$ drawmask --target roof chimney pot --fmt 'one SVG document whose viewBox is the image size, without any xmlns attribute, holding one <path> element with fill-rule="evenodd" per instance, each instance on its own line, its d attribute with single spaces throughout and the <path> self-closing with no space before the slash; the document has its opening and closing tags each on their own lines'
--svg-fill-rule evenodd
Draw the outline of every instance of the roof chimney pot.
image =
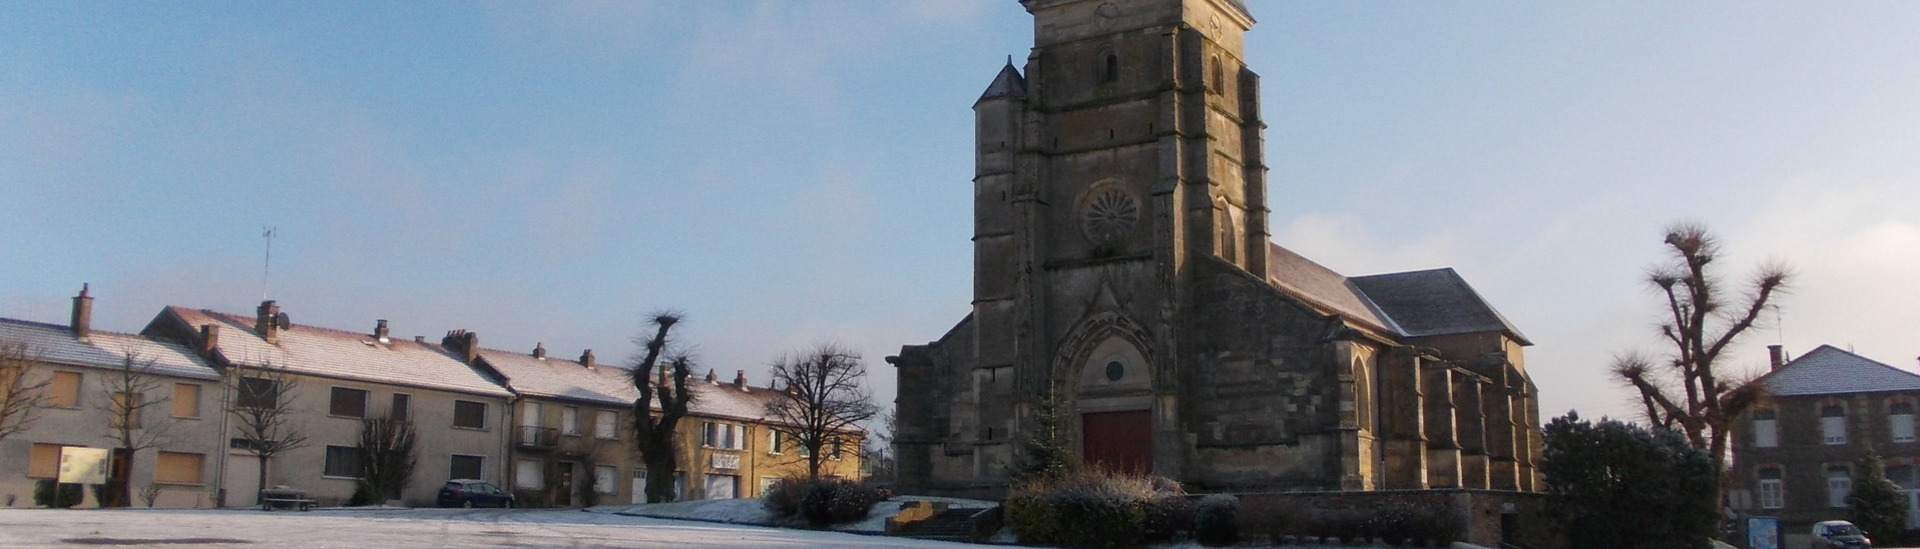
<svg viewBox="0 0 1920 549">
<path fill-rule="evenodd" d="M 537 342 L 536 346 L 532 352 L 532 356 L 537 359 L 545 359 L 547 354 L 543 342 Z"/>
<path fill-rule="evenodd" d="M 276 319 L 280 313 L 280 308 L 274 300 L 264 300 L 257 309 L 256 326 L 257 333 L 269 344 L 277 344 L 278 338 L 279 326 Z"/>
<path fill-rule="evenodd" d="M 596 359 L 591 349 L 585 349 L 580 358 L 580 362 L 585 368 L 592 369 L 596 367 Z"/>
<path fill-rule="evenodd" d="M 1785 353 L 1782 345 L 1776 344 L 1767 346 L 1769 354 L 1771 370 L 1777 370 L 1786 363 Z"/>
<path fill-rule="evenodd" d="M 70 328 L 76 337 L 84 342 L 90 338 L 91 310 L 93 299 L 90 295 L 90 284 L 83 282 L 83 289 L 73 300 Z"/>
<path fill-rule="evenodd" d="M 384 319 L 379 319 L 373 334 L 381 344 L 388 343 L 391 341 L 389 335 L 390 334 L 388 321 Z"/>
<path fill-rule="evenodd" d="M 747 380 L 744 374 L 744 370 L 736 370 L 736 377 L 733 382 L 736 388 L 745 389 L 747 385 Z"/>
<path fill-rule="evenodd" d="M 425 337 L 426 336 L 420 335 L 413 336 L 414 342 L 423 344 L 426 342 Z"/>
<path fill-rule="evenodd" d="M 211 359 L 212 354 L 219 346 L 220 326 L 215 324 L 205 324 L 200 327 L 200 336 L 197 349 L 200 355 L 204 358 Z"/>
<path fill-rule="evenodd" d="M 717 377 L 714 369 L 710 369 L 708 373 L 705 378 L 706 381 L 710 383 L 717 383 Z"/>
</svg>

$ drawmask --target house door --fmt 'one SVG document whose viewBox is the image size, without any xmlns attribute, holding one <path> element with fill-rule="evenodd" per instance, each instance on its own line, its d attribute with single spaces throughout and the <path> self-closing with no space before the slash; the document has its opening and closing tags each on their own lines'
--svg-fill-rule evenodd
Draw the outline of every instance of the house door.
<svg viewBox="0 0 1920 549">
<path fill-rule="evenodd" d="M 560 462 L 556 464 L 558 468 L 558 480 L 555 485 L 556 503 L 563 503 L 569 507 L 581 507 L 581 496 L 575 485 L 580 464 L 573 462 Z"/>
<path fill-rule="evenodd" d="M 262 472 L 257 457 L 250 454 L 237 453 L 228 455 L 225 468 L 224 479 L 226 490 L 224 505 L 231 507 L 249 507 L 257 504 L 258 490 Z"/>
<path fill-rule="evenodd" d="M 1139 474 L 1152 473 L 1152 449 L 1153 445 L 1150 412 L 1146 410 L 1133 411 L 1089 413 L 1082 415 L 1082 462 L 1112 471 Z"/>
</svg>

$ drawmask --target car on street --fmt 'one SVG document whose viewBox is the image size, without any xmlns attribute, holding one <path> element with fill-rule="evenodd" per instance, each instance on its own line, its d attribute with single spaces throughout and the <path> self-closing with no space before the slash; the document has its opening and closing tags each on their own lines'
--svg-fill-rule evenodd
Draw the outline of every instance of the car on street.
<svg viewBox="0 0 1920 549">
<path fill-rule="evenodd" d="M 455 479 L 449 481 L 439 490 L 436 504 L 441 507 L 492 507 L 513 508 L 515 498 L 512 493 L 505 491 L 486 481 L 475 479 Z"/>
<path fill-rule="evenodd" d="M 1852 523 L 1842 520 L 1817 522 L 1813 527 L 1813 549 L 1868 549 L 1872 548 L 1871 541 L 1867 535 Z"/>
</svg>

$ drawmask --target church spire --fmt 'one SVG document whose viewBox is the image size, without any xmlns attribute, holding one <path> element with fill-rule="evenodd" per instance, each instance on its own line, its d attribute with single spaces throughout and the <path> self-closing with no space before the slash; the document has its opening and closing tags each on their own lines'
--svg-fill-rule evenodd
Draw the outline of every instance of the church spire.
<svg viewBox="0 0 1920 549">
<path fill-rule="evenodd" d="M 1012 63 L 1012 59 L 1009 54 L 1006 64 L 976 103 L 987 100 L 1005 98 L 1023 98 L 1026 94 L 1026 84 L 1024 78 Z"/>
</svg>

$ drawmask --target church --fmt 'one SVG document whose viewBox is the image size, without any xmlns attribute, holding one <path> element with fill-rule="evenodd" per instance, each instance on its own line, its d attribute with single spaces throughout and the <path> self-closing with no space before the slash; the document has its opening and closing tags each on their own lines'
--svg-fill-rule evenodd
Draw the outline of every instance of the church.
<svg viewBox="0 0 1920 549">
<path fill-rule="evenodd" d="M 1242 0 L 1021 0 L 1034 21 L 1034 46 L 1023 67 L 1003 67 L 976 102 L 972 311 L 934 342 L 906 346 L 893 358 L 899 385 L 895 441 L 901 491 L 1001 497 L 1043 404 L 1084 465 L 1165 476 L 1202 491 L 1358 491 L 1457 488 L 1537 492 L 1541 446 L 1536 388 L 1526 373 L 1523 350 L 1530 341 L 1451 268 L 1347 277 L 1272 242 L 1258 76 L 1244 64 L 1243 37 L 1255 22 Z"/>
</svg>

